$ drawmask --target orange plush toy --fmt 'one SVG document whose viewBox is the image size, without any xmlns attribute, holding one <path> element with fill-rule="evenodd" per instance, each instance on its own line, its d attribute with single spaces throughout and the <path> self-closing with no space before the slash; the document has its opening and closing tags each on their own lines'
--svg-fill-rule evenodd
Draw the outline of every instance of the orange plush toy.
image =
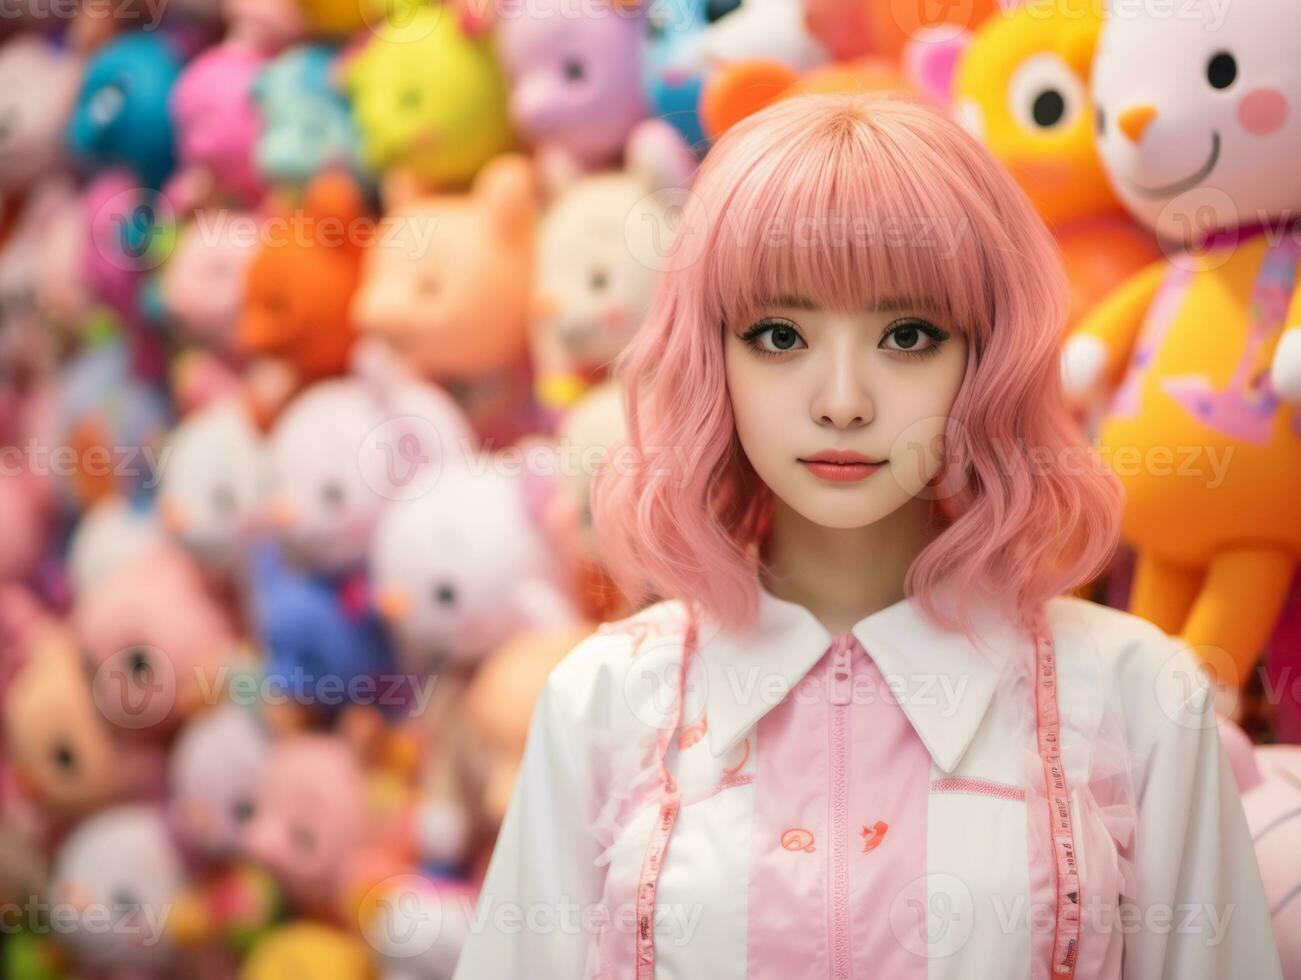
<svg viewBox="0 0 1301 980">
<path fill-rule="evenodd" d="M 893 64 L 885 59 L 869 57 L 851 62 L 824 66 L 803 74 L 779 62 L 764 60 L 736 62 L 718 67 L 707 81 L 701 95 L 699 111 L 702 126 L 709 139 L 716 139 L 738 122 L 780 99 L 805 94 L 845 91 L 897 91 L 908 87 L 903 77 Z"/>
<path fill-rule="evenodd" d="M 367 231 L 371 231 L 361 193 L 351 178 L 336 173 L 320 176 L 309 188 L 301 206 L 280 208 L 276 216 L 263 224 L 263 239 L 247 273 L 245 310 L 238 332 L 238 346 L 252 361 L 250 384 L 254 413 L 260 424 L 268 424 L 286 399 L 309 382 L 344 372 L 355 336 L 350 315 L 352 299 L 358 285 Z"/>
<path fill-rule="evenodd" d="M 840 61 L 848 61 L 865 56 L 896 59 L 909 40 L 928 30 L 972 30 L 999 7 L 996 0 L 951 0 L 941 3 L 930 0 L 805 0 L 806 23 L 810 32 Z"/>
</svg>

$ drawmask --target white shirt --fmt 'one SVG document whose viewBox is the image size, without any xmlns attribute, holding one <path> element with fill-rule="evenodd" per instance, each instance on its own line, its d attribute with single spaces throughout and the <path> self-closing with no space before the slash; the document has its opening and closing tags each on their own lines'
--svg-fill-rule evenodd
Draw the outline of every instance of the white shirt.
<svg viewBox="0 0 1301 980">
<path fill-rule="evenodd" d="M 534 713 L 522 770 L 489 867 L 456 980 L 605 977 L 701 978 L 884 977 L 891 979 L 1048 978 L 1060 924 L 1042 755 L 1035 740 L 1034 641 L 1010 619 L 987 611 L 978 617 L 979 643 L 937 627 L 908 599 L 867 616 L 838 641 L 804 608 L 762 591 L 756 624 L 739 634 L 702 620 L 680 710 L 676 696 L 687 614 L 682 602 L 662 602 L 588 637 L 554 670 Z M 1212 980 L 1281 978 L 1267 906 L 1241 803 L 1220 747 L 1210 690 L 1188 653 L 1153 626 L 1134 616 L 1074 598 L 1058 598 L 1044 609 L 1055 652 L 1061 745 L 1079 874 L 1079 918 L 1072 956 L 1077 978 Z M 656 745 L 662 729 L 669 746 L 665 760 L 680 800 L 661 861 L 646 859 L 662 813 Z M 650 879 L 654 886 L 653 965 L 637 935 L 638 895 Z"/>
</svg>

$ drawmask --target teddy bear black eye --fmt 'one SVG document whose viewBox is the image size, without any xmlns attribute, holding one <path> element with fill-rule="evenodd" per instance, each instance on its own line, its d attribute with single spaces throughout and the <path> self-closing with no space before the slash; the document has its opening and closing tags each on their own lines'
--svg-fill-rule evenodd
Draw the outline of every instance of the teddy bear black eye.
<svg viewBox="0 0 1301 980">
<path fill-rule="evenodd" d="M 456 599 L 456 591 L 453 585 L 442 583 L 435 588 L 434 593 L 434 598 L 439 605 L 449 606 L 455 603 Z"/>
<path fill-rule="evenodd" d="M 571 58 L 564 63 L 563 70 L 564 76 L 567 81 L 574 82 L 583 80 L 585 76 L 585 68 L 582 62 L 575 58 Z"/>
<path fill-rule="evenodd" d="M 1206 72 L 1207 80 L 1214 88 L 1222 90 L 1231 86 L 1237 78 L 1238 70 L 1236 59 L 1231 53 L 1222 51 L 1214 55 L 1207 64 Z"/>
<path fill-rule="evenodd" d="M 245 800 L 239 800 L 233 804 L 231 813 L 235 822 L 240 824 L 248 822 L 252 817 L 254 813 L 254 807 L 251 801 Z"/>
<path fill-rule="evenodd" d="M 592 271 L 590 278 L 590 286 L 592 290 L 598 292 L 603 291 L 607 288 L 609 281 L 608 273 L 603 269 L 597 269 Z"/>
<path fill-rule="evenodd" d="M 53 749 L 51 754 L 55 765 L 60 769 L 66 771 L 71 771 L 76 769 L 77 762 L 75 752 L 65 743 L 59 743 Z"/>
<path fill-rule="evenodd" d="M 1103 108 L 1099 106 L 1096 111 L 1096 129 L 1099 136 L 1105 135 L 1106 126 L 1105 125 L 1105 113 Z"/>
<path fill-rule="evenodd" d="M 141 682 L 147 679 L 151 669 L 150 659 L 148 653 L 142 649 L 136 648 L 129 651 L 127 657 L 127 666 L 134 680 Z"/>
</svg>

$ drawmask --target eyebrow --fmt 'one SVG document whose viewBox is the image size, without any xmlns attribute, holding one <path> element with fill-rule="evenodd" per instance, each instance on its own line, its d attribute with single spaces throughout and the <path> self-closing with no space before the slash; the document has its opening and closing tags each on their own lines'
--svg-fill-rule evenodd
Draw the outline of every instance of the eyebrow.
<svg viewBox="0 0 1301 980">
<path fill-rule="evenodd" d="M 885 298 L 873 303 L 867 308 L 869 312 L 894 312 L 911 309 L 937 310 L 937 305 L 932 301 L 903 296 Z M 760 305 L 764 307 L 776 307 L 803 310 L 818 310 L 820 305 L 805 297 L 793 295 L 777 295 L 761 298 Z"/>
</svg>

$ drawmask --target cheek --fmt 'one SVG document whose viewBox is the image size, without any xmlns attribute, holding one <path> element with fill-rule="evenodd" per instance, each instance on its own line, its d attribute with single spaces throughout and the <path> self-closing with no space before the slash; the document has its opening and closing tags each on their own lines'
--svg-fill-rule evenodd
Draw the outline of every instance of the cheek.
<svg viewBox="0 0 1301 980">
<path fill-rule="evenodd" d="M 1238 114 L 1239 122 L 1248 133 L 1261 137 L 1269 136 L 1282 128 L 1289 114 L 1289 104 L 1284 93 L 1276 89 L 1265 88 L 1252 91 L 1242 98 L 1238 105 Z"/>
</svg>

